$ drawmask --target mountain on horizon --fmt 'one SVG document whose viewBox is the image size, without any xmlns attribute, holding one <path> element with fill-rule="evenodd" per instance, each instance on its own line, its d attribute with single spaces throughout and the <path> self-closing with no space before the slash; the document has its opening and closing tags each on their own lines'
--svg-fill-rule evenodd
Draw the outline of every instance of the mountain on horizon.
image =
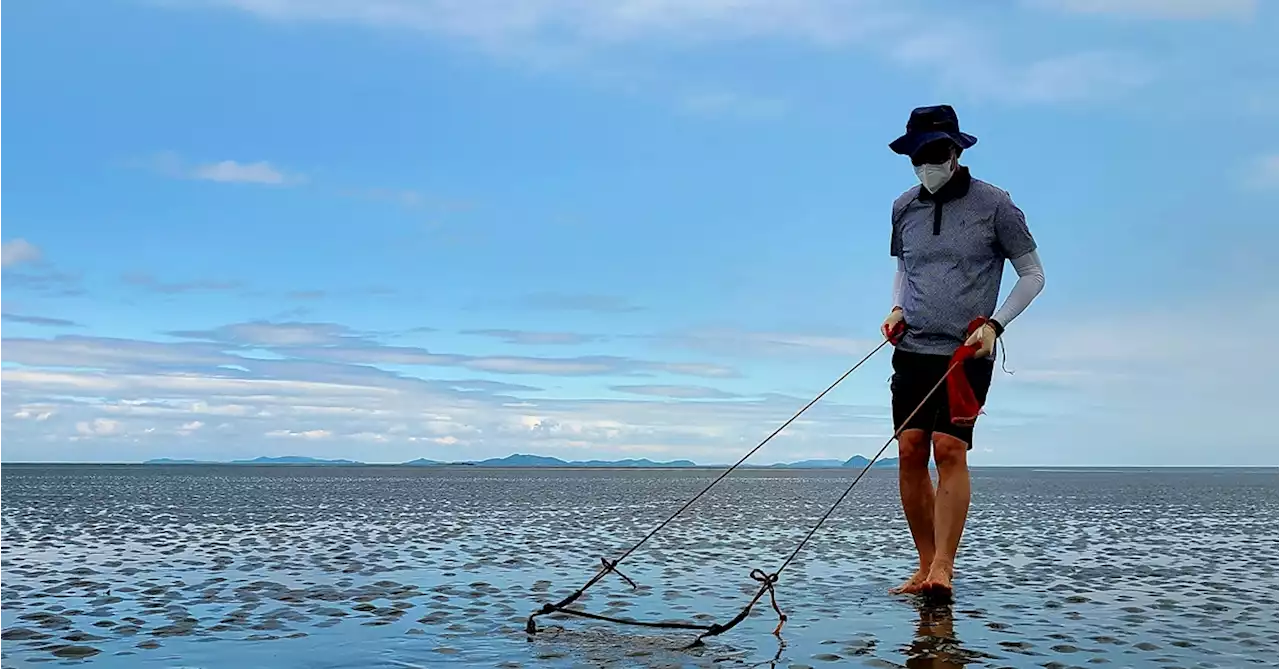
<svg viewBox="0 0 1280 669">
<path fill-rule="evenodd" d="M 776 463 L 766 466 L 770 468 L 832 468 L 844 466 L 844 461 L 828 459 L 819 459 L 815 460 L 807 460 L 785 463 Z"/>
<path fill-rule="evenodd" d="M 527 468 L 532 467 L 633 468 L 692 468 L 701 467 L 716 468 L 728 465 L 700 465 L 687 459 L 659 462 L 643 458 L 636 459 L 568 461 L 555 457 L 516 453 L 500 458 L 492 458 L 476 461 L 456 461 L 450 462 L 419 458 L 391 466 L 469 466 Z M 189 459 L 161 458 L 147 460 L 142 464 L 159 465 L 187 464 L 212 465 L 216 464 L 247 465 L 347 465 L 360 466 L 368 463 L 345 459 L 325 459 L 306 456 L 261 456 L 256 458 L 225 461 L 210 461 Z M 830 459 L 816 459 L 766 465 L 744 464 L 743 469 L 797 469 L 864 468 L 870 459 L 857 455 L 845 461 Z M 873 468 L 897 466 L 897 458 L 888 458 L 875 461 Z"/>
<path fill-rule="evenodd" d="M 865 468 L 871 459 L 859 455 L 855 455 L 841 465 L 842 467 L 851 468 Z M 896 467 L 898 462 L 898 458 L 885 458 L 876 460 L 872 468 L 891 467 Z"/>
<path fill-rule="evenodd" d="M 687 460 L 681 460 L 666 462 L 656 462 L 645 459 L 628 459 L 613 461 L 594 460 L 586 461 L 566 461 L 559 458 L 518 453 L 501 458 L 492 458 L 476 462 L 454 464 L 472 464 L 479 466 L 536 467 L 540 466 L 557 467 L 697 467 L 697 464 Z"/>
<path fill-rule="evenodd" d="M 246 465 L 277 464 L 339 465 L 360 465 L 365 464 L 357 461 L 342 459 L 324 459 L 305 456 L 281 456 L 277 457 L 261 456 L 256 458 L 227 461 L 206 461 L 190 459 L 159 458 L 146 460 L 142 464 L 153 464 L 157 465 L 172 464 L 223 464 Z"/>
<path fill-rule="evenodd" d="M 281 456 L 277 457 L 261 456 L 250 460 L 233 460 L 230 464 L 325 464 L 348 465 L 358 465 L 363 463 L 357 461 L 344 459 L 324 459 L 305 456 Z"/>
</svg>

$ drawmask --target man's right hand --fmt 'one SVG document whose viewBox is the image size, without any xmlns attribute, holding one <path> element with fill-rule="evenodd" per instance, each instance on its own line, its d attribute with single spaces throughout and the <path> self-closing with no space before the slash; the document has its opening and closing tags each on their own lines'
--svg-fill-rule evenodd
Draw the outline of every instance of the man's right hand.
<svg viewBox="0 0 1280 669">
<path fill-rule="evenodd" d="M 906 325 L 904 319 L 903 311 L 901 307 L 894 307 L 884 321 L 882 328 L 882 334 L 892 344 L 896 346 L 899 342 L 905 330 Z"/>
</svg>

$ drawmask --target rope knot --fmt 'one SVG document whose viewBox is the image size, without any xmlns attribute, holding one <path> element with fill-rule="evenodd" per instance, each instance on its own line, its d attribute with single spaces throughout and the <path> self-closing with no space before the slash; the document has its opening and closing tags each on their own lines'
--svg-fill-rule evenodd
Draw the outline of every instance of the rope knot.
<svg viewBox="0 0 1280 669">
<path fill-rule="evenodd" d="M 787 620 L 787 617 L 777 604 L 776 598 L 775 585 L 778 582 L 779 576 L 778 572 L 767 573 L 759 569 L 753 569 L 750 573 L 751 578 L 762 584 L 762 590 L 767 591 L 770 597 L 770 603 L 780 619 L 773 633 L 776 636 L 780 636 L 781 629 Z"/>
<path fill-rule="evenodd" d="M 600 559 L 604 572 L 611 572 L 615 573 L 623 579 L 634 589 L 638 588 L 637 584 L 631 579 L 617 569 L 618 560 L 609 560 L 603 557 L 600 558 Z"/>
<path fill-rule="evenodd" d="M 750 574 L 751 578 L 763 584 L 767 584 L 771 590 L 773 585 L 777 583 L 780 575 L 776 572 L 767 574 L 762 570 L 757 568 L 752 570 Z"/>
</svg>

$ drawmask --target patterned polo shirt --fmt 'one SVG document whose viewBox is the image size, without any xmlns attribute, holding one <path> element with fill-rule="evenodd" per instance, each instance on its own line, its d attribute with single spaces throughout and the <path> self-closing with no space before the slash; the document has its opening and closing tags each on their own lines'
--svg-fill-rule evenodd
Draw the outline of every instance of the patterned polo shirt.
<svg viewBox="0 0 1280 669">
<path fill-rule="evenodd" d="M 971 176 L 967 167 L 961 166 L 947 183 L 933 195 L 918 184 L 897 198 L 892 209 L 891 255 L 901 259 L 905 270 L 902 305 L 907 330 L 898 347 L 902 351 L 950 356 L 964 341 L 968 324 L 976 317 L 991 317 L 996 309 L 1005 260 L 1017 258 L 1037 249 L 1024 216 L 1006 191 Z"/>
</svg>

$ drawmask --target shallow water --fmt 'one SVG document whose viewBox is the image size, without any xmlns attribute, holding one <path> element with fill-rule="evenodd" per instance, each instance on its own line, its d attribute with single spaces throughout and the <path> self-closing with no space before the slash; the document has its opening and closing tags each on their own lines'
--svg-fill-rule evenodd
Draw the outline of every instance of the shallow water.
<svg viewBox="0 0 1280 669">
<path fill-rule="evenodd" d="M 779 579 L 777 600 L 789 617 L 780 640 L 770 634 L 778 620 L 765 597 L 746 621 L 698 649 L 682 649 L 696 634 L 554 617 L 539 618 L 540 633 L 530 638 L 523 629 L 529 613 L 586 583 L 604 556 L 614 558 L 720 472 L 709 470 L 496 470 L 389 467 L 115 466 L 7 465 L 1 473 L 3 584 L 0 590 L 0 666 L 84 664 L 99 667 L 685 667 L 956 667 L 1093 666 L 1210 667 L 1275 666 L 1278 648 L 1277 470 L 1038 471 L 1027 469 L 975 469 L 973 504 L 959 559 L 954 605 L 930 606 L 885 592 L 912 572 L 914 557 L 891 471 L 871 471 Z M 618 567 L 640 587 L 609 574 L 575 605 L 591 612 L 650 620 L 728 622 L 757 591 L 750 570 L 773 571 L 857 473 L 838 471 L 737 471 Z"/>
</svg>

